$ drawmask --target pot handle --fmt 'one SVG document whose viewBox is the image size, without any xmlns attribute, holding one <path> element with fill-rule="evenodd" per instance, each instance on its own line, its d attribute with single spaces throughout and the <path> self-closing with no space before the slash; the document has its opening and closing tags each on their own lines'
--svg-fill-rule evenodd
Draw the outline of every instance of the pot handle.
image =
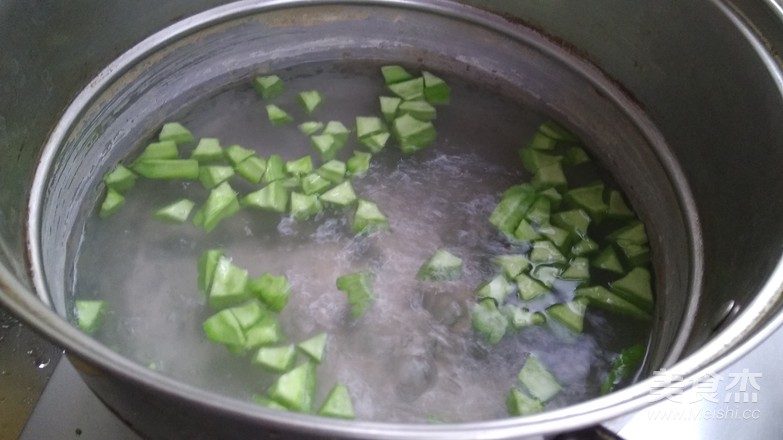
<svg viewBox="0 0 783 440">
<path fill-rule="evenodd" d="M 550 440 L 624 440 L 615 433 L 601 425 L 595 425 L 597 426 L 588 427 L 580 430 L 556 435 Z"/>
</svg>

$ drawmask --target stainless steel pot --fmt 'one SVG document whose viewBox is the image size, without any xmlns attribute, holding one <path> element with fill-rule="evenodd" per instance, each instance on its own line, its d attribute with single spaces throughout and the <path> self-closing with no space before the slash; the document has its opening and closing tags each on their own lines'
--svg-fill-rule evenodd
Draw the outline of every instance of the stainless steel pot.
<svg viewBox="0 0 783 440">
<path fill-rule="evenodd" d="M 549 434 L 595 424 L 637 409 L 666 396 L 647 379 L 609 396 L 531 417 L 457 425 L 420 426 L 337 421 L 267 411 L 170 380 L 124 358 L 74 329 L 62 318 L 70 235 L 81 214 L 72 201 L 95 196 L 96 178 L 130 147 L 127 140 L 147 132 L 164 116 L 215 87 L 249 76 L 259 66 L 274 68 L 314 59 L 358 58 L 415 60 L 425 54 L 453 71 L 469 65 L 477 76 L 488 75 L 504 84 L 523 88 L 531 105 L 569 122 L 586 139 L 600 140 L 599 158 L 631 195 L 652 236 L 658 302 L 646 373 L 668 367 L 673 389 L 736 360 L 781 324 L 783 224 L 775 216 L 783 207 L 783 185 L 779 169 L 783 159 L 783 77 L 775 49 L 783 46 L 783 13 L 777 3 L 740 1 L 581 2 L 578 7 L 565 0 L 541 2 L 466 2 L 481 9 L 445 1 L 388 1 L 245 1 L 201 12 L 222 2 L 84 2 L 74 5 L 52 4 L 33 9 L 21 1 L 0 4 L 0 34 L 2 38 L 0 144 L 5 157 L 0 165 L 0 300 L 19 317 L 65 348 L 90 387 L 125 421 L 148 438 L 238 438 L 265 432 L 269 437 L 430 438 L 512 438 Z M 204 60 L 219 61 L 219 69 L 204 68 Z"/>
</svg>

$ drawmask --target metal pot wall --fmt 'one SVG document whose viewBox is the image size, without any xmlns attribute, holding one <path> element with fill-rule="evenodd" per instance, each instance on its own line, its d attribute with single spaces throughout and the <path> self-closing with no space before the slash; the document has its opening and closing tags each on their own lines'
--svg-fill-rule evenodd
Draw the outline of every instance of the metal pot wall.
<svg viewBox="0 0 783 440">
<path fill-rule="evenodd" d="M 478 74 L 490 72 L 511 85 L 523 83 L 538 107 L 571 123 L 586 139 L 602 139 L 601 161 L 627 190 L 652 233 L 657 292 L 656 318 L 646 373 L 665 367 L 684 382 L 715 371 L 745 353 L 781 323 L 783 225 L 774 214 L 783 211 L 783 186 L 778 165 L 783 162 L 783 79 L 774 48 L 783 47 L 783 13 L 773 2 L 670 1 L 621 3 L 595 0 L 577 6 L 565 0 L 542 2 L 467 2 L 492 13 L 445 1 L 422 2 L 402 1 L 324 2 L 249 1 L 229 5 L 168 25 L 223 2 L 82 2 L 77 5 L 48 4 L 33 8 L 23 2 L 5 1 L 0 7 L 2 52 L 0 96 L 6 105 L 0 116 L 0 188 L 0 300 L 17 315 L 65 349 L 95 393 L 136 430 L 151 438 L 238 438 L 265 432 L 271 437 L 430 438 L 514 438 L 572 430 L 628 413 L 665 396 L 651 391 L 650 379 L 605 397 L 531 417 L 458 425 L 422 426 L 339 421 L 270 412 L 168 379 L 125 359 L 78 331 L 64 320 L 65 264 L 71 232 L 80 213 L 67 207 L 91 194 L 96 178 L 129 147 L 120 140 L 148 130 L 154 118 L 127 125 L 134 114 L 166 114 L 212 87 L 246 75 L 261 64 L 343 56 L 414 58 L 425 52 L 449 66 L 457 54 L 470 59 Z M 196 62 L 182 62 L 195 53 L 219 57 L 226 71 L 209 74 Z M 336 44 L 315 44 L 370 32 L 382 43 L 349 41 Z M 270 44 L 266 53 L 245 49 L 257 37 Z M 180 88 L 160 88 L 159 73 Z M 145 104 L 143 96 L 155 96 L 166 105 Z M 160 30 L 104 69 L 120 54 Z M 553 79 L 545 74 L 550 71 L 565 72 Z"/>
</svg>

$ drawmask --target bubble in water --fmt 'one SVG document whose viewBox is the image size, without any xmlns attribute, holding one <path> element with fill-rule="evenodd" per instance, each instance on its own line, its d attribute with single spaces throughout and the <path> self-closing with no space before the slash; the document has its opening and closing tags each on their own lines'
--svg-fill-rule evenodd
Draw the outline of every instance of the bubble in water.
<svg viewBox="0 0 783 440">
<path fill-rule="evenodd" d="M 50 363 L 52 361 L 48 358 L 45 357 L 36 359 L 35 364 L 38 369 L 43 369 L 47 367 Z"/>
</svg>

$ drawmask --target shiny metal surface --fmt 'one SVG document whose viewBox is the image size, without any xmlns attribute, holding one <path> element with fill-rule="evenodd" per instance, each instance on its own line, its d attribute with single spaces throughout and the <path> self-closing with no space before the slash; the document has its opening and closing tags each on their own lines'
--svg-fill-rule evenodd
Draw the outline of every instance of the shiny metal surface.
<svg viewBox="0 0 783 440">
<path fill-rule="evenodd" d="M 624 87 L 665 137 L 674 154 L 664 157 L 681 168 L 694 196 L 680 201 L 703 218 L 691 248 L 704 255 L 704 261 L 682 274 L 692 284 L 689 298 L 672 296 L 672 301 L 688 301 L 694 325 L 678 339 L 670 356 L 658 365 L 672 364 L 678 376 L 693 378 L 728 366 L 774 331 L 779 322 L 783 276 L 779 243 L 783 242 L 783 226 L 776 215 L 783 209 L 783 186 L 778 167 L 783 161 L 783 109 L 780 65 L 773 49 L 783 46 L 780 20 L 770 2 L 671 1 L 633 2 L 590 1 L 575 15 L 571 1 L 555 0 L 547 2 L 480 2 L 482 7 L 497 8 L 540 30 L 595 64 Z M 0 98 L 20 104 L 13 112 L 0 112 L 0 146 L 6 155 L 0 166 L 0 201 L 1 299 L 18 314 L 89 362 L 81 365 L 83 375 L 102 395 L 115 397 L 115 409 L 140 422 L 155 423 L 138 409 L 147 403 L 153 411 L 174 410 L 173 423 L 186 431 L 189 417 L 206 411 L 216 417 L 198 429 L 219 429 L 220 424 L 235 422 L 240 431 L 260 422 L 271 431 L 298 428 L 317 435 L 338 432 L 347 436 L 401 438 L 416 434 L 444 438 L 471 437 L 502 438 L 587 425 L 632 411 L 666 396 L 650 396 L 647 382 L 579 407 L 522 421 L 511 420 L 468 427 L 391 428 L 362 423 L 321 425 L 309 418 L 297 416 L 285 420 L 163 380 L 97 345 L 54 316 L 28 292 L 31 285 L 25 265 L 24 219 L 27 190 L 42 144 L 68 101 L 100 68 L 133 43 L 172 20 L 201 10 L 210 2 L 167 2 L 165 10 L 121 2 L 111 7 L 84 1 L 91 13 L 53 3 L 31 12 L 20 1 L 0 4 L 1 35 L 4 43 L 0 52 Z M 741 312 L 715 336 L 712 327 L 723 305 L 732 300 Z M 690 355 L 682 359 L 675 348 L 683 347 Z M 124 7 L 134 12 L 117 17 Z M 96 40 L 95 34 L 115 36 Z M 684 328 L 672 319 L 671 328 Z"/>
</svg>

